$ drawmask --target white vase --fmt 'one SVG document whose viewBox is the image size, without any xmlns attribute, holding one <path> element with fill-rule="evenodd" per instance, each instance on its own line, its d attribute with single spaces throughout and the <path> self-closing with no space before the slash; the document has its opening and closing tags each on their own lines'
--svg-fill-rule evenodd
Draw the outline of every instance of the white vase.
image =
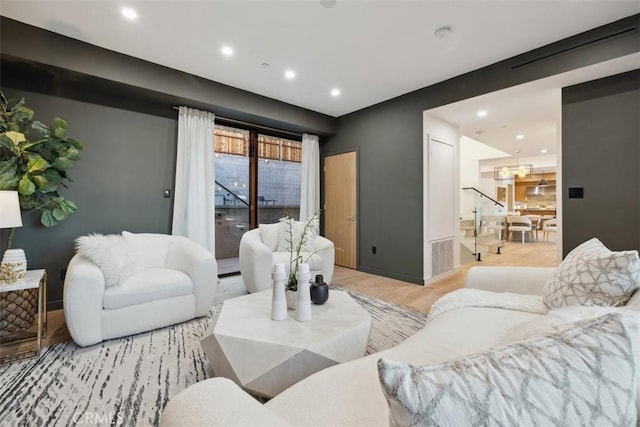
<svg viewBox="0 0 640 427">
<path fill-rule="evenodd" d="M 12 270 L 15 274 L 17 279 L 24 279 L 27 269 L 27 262 L 24 250 L 20 249 L 10 249 L 6 250 L 1 263 L 4 265 L 9 264 Z"/>
<path fill-rule="evenodd" d="M 283 320 L 287 318 L 287 305 L 285 293 L 285 280 L 286 274 L 284 268 L 284 264 L 275 264 L 272 276 L 273 280 L 272 301 L 271 319 L 278 321 Z"/>
<path fill-rule="evenodd" d="M 310 321 L 312 317 L 310 291 L 310 282 L 309 284 L 310 276 L 309 265 L 306 263 L 300 263 L 297 279 L 298 282 L 297 287 L 296 310 L 295 316 L 296 320 L 303 322 Z"/>
</svg>

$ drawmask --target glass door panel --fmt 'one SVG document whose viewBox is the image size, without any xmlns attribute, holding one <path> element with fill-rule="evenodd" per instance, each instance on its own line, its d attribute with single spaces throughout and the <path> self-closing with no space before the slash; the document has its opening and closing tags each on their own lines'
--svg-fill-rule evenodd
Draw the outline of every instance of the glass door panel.
<svg viewBox="0 0 640 427">
<path fill-rule="evenodd" d="M 216 258 L 218 265 L 219 275 L 227 275 L 239 272 L 239 245 L 242 235 L 249 230 L 249 206 L 250 202 L 249 191 L 249 131 L 216 125 L 215 130 L 215 146 L 214 163 L 215 185 L 215 224 Z"/>
<path fill-rule="evenodd" d="M 295 219 L 299 219 L 300 202 L 302 146 L 300 141 L 291 140 L 259 134 L 257 151 L 258 155 L 258 223 L 275 223 L 287 214 Z"/>
</svg>

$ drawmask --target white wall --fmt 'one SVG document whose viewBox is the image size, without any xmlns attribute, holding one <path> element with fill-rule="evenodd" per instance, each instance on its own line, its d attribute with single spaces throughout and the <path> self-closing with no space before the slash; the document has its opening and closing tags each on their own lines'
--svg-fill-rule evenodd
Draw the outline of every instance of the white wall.
<svg viewBox="0 0 640 427">
<path fill-rule="evenodd" d="M 452 241 L 452 268 L 449 273 L 460 266 L 459 234 L 458 232 L 459 198 L 460 179 L 458 171 L 460 166 L 460 138 L 458 128 L 429 114 L 425 111 L 423 115 L 423 205 L 424 225 L 423 229 L 424 277 L 425 284 L 446 273 L 439 273 L 434 277 L 432 266 L 434 257 L 443 256 L 432 252 L 432 247 L 439 242 L 447 242 Z"/>
<path fill-rule="evenodd" d="M 475 206 L 475 192 L 462 190 L 462 188 L 469 187 L 473 187 L 477 188 L 492 198 L 496 198 L 496 187 L 493 181 L 482 177 L 480 167 L 481 160 L 507 156 L 508 154 L 466 136 L 460 137 L 460 215 L 464 217 L 469 215 Z"/>
</svg>

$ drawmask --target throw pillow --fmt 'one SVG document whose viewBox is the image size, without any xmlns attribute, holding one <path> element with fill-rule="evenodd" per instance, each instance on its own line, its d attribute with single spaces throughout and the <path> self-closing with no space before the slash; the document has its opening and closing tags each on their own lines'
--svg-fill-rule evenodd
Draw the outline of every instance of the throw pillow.
<svg viewBox="0 0 640 427">
<path fill-rule="evenodd" d="M 137 257 L 129 244 L 119 235 L 104 235 L 96 233 L 85 236 L 82 236 L 76 239 L 76 249 L 79 254 L 85 257 L 98 266 L 101 270 L 105 278 L 105 286 L 110 287 L 122 282 L 146 268 L 137 261 Z"/>
<path fill-rule="evenodd" d="M 134 233 L 123 231 L 122 235 L 124 239 L 130 246 L 138 258 L 139 262 L 148 268 L 165 268 L 172 241 L 170 236 L 162 234 L 144 233 Z"/>
<path fill-rule="evenodd" d="M 289 218 L 281 218 L 279 225 L 278 242 L 276 251 L 281 252 L 291 252 L 291 248 L 295 252 L 300 245 L 302 239 L 302 244 L 300 252 L 314 252 L 315 248 L 314 241 L 318 233 L 317 220 L 312 220 L 309 224 Z"/>
<path fill-rule="evenodd" d="M 390 408 L 390 423 L 394 426 L 514 425 L 636 425 L 637 417 L 635 380 L 636 370 L 631 341 L 624 326 L 614 313 L 591 321 L 581 322 L 561 333 L 513 344 L 487 352 L 436 365 L 416 367 L 409 364 L 381 359 L 378 363 L 379 379 Z"/>
<path fill-rule="evenodd" d="M 272 224 L 259 224 L 260 232 L 263 243 L 268 247 L 271 252 L 275 252 L 278 246 L 280 230 L 280 223 L 276 223 Z"/>
<path fill-rule="evenodd" d="M 613 252 L 606 248 L 596 237 L 576 247 L 569 253 L 559 266 L 543 289 L 542 295 L 544 303 L 551 308 L 576 305 L 596 305 L 615 306 L 624 305 L 640 285 L 640 259 L 637 251 L 627 251 Z"/>
</svg>

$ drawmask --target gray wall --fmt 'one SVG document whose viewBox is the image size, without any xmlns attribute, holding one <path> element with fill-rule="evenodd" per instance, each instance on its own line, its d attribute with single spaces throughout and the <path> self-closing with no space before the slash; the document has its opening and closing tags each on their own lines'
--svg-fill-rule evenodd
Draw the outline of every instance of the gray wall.
<svg viewBox="0 0 640 427">
<path fill-rule="evenodd" d="M 423 282 L 423 237 L 422 196 L 423 192 L 422 147 L 423 111 L 458 101 L 640 51 L 640 14 L 630 17 L 451 79 L 339 118 L 336 134 L 323 145 L 321 156 L 357 149 L 359 154 L 358 185 L 359 228 L 358 233 L 358 269 L 417 283 Z M 565 164 L 580 163 L 580 157 L 562 159 Z M 370 254 L 372 245 L 377 246 L 377 255 Z"/>
<path fill-rule="evenodd" d="M 68 189 L 62 189 L 61 194 L 78 205 L 78 211 L 55 227 L 47 228 L 39 225 L 39 214 L 23 215 L 24 226 L 16 229 L 14 247 L 23 248 L 26 252 L 29 268 L 45 268 L 48 273 L 48 285 L 50 308 L 59 308 L 62 297 L 61 269 L 65 268 L 74 251 L 74 239 L 78 236 L 94 232 L 105 233 L 118 233 L 122 231 L 170 233 L 172 200 L 163 198 L 162 189 L 173 188 L 177 124 L 175 120 L 56 97 L 3 88 L 3 92 L 9 98 L 25 97 L 28 106 L 36 112 L 36 119 L 48 124 L 57 116 L 67 119 L 69 135 L 86 145 L 72 173 L 73 180 Z"/>
<path fill-rule="evenodd" d="M 630 72 L 569 87 L 563 89 L 562 97 L 563 219 L 563 249 L 565 254 L 581 243 L 593 237 L 597 237 L 612 250 L 640 249 L 640 70 Z M 583 187 L 584 199 L 568 198 L 569 187 Z"/>
</svg>

